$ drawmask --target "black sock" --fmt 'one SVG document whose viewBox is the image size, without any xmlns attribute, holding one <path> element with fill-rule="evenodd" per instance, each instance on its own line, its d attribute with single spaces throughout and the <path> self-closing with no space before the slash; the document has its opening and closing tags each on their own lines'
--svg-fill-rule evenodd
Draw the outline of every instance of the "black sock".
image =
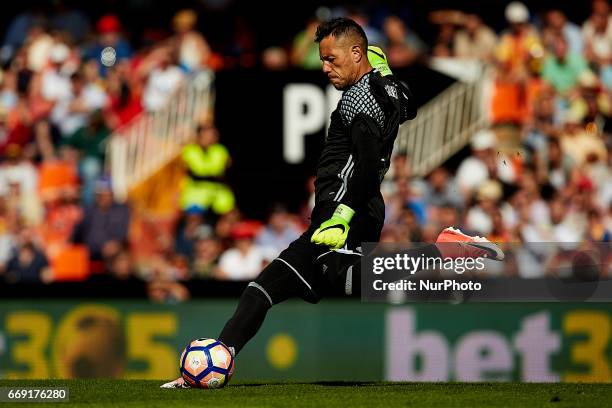
<svg viewBox="0 0 612 408">
<path fill-rule="evenodd" d="M 236 355 L 244 346 L 258 331 L 266 317 L 267 312 L 271 306 L 270 302 L 259 289 L 250 286 L 245 289 L 240 299 L 236 310 L 221 332 L 218 339 L 229 347 L 233 347 Z"/>
</svg>

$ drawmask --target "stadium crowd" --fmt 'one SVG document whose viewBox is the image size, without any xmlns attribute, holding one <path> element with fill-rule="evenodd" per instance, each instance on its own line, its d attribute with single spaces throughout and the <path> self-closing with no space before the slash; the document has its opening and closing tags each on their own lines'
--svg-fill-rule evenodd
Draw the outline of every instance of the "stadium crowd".
<svg viewBox="0 0 612 408">
<path fill-rule="evenodd" d="M 424 41 L 400 16 L 391 14 L 370 24 L 368 14 L 355 9 L 320 9 L 288 46 L 270 45 L 254 56 L 247 31 L 237 35 L 231 53 L 214 49 L 197 27 L 198 13 L 188 9 L 177 12 L 171 20 L 172 33 L 154 34 L 136 50 L 128 39 L 129 28 L 116 15 L 106 14 L 93 21 L 76 9 L 62 9 L 48 15 L 29 11 L 16 16 L 8 27 L 0 53 L 0 156 L 0 281 L 45 282 L 104 274 L 118 280 L 138 278 L 163 282 L 202 279 L 250 280 L 305 228 L 311 199 L 300 214 L 290 214 L 280 203 L 271 210 L 268 220 L 244 220 L 223 177 L 231 158 L 211 124 L 201 125 L 195 144 L 186 147 L 182 157 L 188 170 L 209 181 L 214 197 L 203 199 L 206 205 L 192 205 L 199 191 L 183 192 L 181 214 L 174 233 L 155 261 L 141 266 L 130 249 L 130 207 L 113 201 L 112 182 L 104 173 L 105 144 L 111 132 L 144 112 L 160 109 L 188 74 L 195 71 L 258 66 L 277 71 L 291 67 L 319 70 L 318 46 L 312 42 L 318 19 L 344 14 L 361 23 L 371 43 L 383 46 L 393 69 L 434 58 L 477 59 L 494 71 L 488 102 L 492 127 L 474 134 L 468 152 L 457 166 L 441 166 L 422 179 L 409 174 L 410 152 L 398 152 L 382 187 L 388 207 L 382 242 L 432 242 L 444 226 L 459 226 L 500 243 L 541 242 L 609 242 L 612 238 L 612 119 L 612 14 L 607 0 L 592 0 L 592 12 L 586 21 L 570 21 L 561 10 L 551 9 L 534 16 L 523 3 L 513 2 L 504 10 L 508 26 L 496 33 L 479 15 L 444 9 L 430 14 L 429 22 L 437 31 L 434 41 Z M 501 273 L 528 276 L 544 273 L 519 268 Z M 192 167 L 192 163 L 211 163 L 207 168 Z"/>
</svg>

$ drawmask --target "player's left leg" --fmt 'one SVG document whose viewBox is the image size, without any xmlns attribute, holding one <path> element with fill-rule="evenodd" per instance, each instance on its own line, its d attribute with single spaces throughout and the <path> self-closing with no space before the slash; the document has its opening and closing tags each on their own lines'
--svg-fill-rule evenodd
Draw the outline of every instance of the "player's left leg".
<svg viewBox="0 0 612 408">
<path fill-rule="evenodd" d="M 261 326 L 269 309 L 274 305 L 293 297 L 298 297 L 315 304 L 320 298 L 315 288 L 316 284 L 316 271 L 313 260 L 326 249 L 310 242 L 310 237 L 323 219 L 327 219 L 333 213 L 334 209 L 331 205 L 323 204 L 314 208 L 312 215 L 312 223 L 308 230 L 292 243 L 273 261 L 265 268 L 255 281 L 250 283 L 241 297 L 237 308 L 234 314 L 226 324 L 220 335 L 219 339 L 237 354 L 244 346 L 257 332 Z"/>
<path fill-rule="evenodd" d="M 319 298 L 312 289 L 311 283 L 313 266 L 311 261 L 312 251 L 318 249 L 311 244 L 305 234 L 294 242 L 263 270 L 255 281 L 249 283 L 240 298 L 235 312 L 227 322 L 217 339 L 228 347 L 234 356 L 257 334 L 266 317 L 268 310 L 274 305 L 293 297 L 300 297 L 310 302 L 316 302 Z M 181 376 L 175 380 L 162 385 L 161 388 L 189 388 Z"/>
</svg>

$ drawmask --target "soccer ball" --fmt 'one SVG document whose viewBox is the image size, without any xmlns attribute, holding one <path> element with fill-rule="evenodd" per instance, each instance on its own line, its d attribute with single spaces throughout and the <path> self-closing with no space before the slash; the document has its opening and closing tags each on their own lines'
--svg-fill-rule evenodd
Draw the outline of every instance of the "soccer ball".
<svg viewBox="0 0 612 408">
<path fill-rule="evenodd" d="M 181 374 L 184 380 L 193 387 L 198 388 L 220 388 L 226 385 L 229 381 L 234 371 L 234 358 L 227 346 L 215 339 L 201 338 L 193 341 L 184 349 L 181 355 L 179 364 Z"/>
</svg>

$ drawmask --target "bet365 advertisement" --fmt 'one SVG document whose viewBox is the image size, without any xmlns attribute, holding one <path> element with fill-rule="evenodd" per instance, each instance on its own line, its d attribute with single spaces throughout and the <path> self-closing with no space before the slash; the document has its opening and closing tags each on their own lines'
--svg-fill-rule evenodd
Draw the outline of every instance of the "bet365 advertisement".
<svg viewBox="0 0 612 408">
<path fill-rule="evenodd" d="M 612 381 L 612 304 L 469 304 L 465 305 L 425 304 L 394 306 L 343 301 L 326 301 L 314 306 L 298 302 L 287 302 L 272 309 L 261 331 L 238 357 L 235 378 L 239 380 L 322 380 L 465 381 L 524 381 L 547 382 L 565 381 L 608 382 Z M 178 357 L 186 342 L 199 337 L 215 337 L 235 306 L 233 301 L 198 301 L 177 305 L 156 305 L 143 301 L 119 301 L 86 303 L 67 301 L 5 301 L 0 304 L 0 378 L 38 378 L 109 377 L 167 379 L 178 376 Z"/>
</svg>

